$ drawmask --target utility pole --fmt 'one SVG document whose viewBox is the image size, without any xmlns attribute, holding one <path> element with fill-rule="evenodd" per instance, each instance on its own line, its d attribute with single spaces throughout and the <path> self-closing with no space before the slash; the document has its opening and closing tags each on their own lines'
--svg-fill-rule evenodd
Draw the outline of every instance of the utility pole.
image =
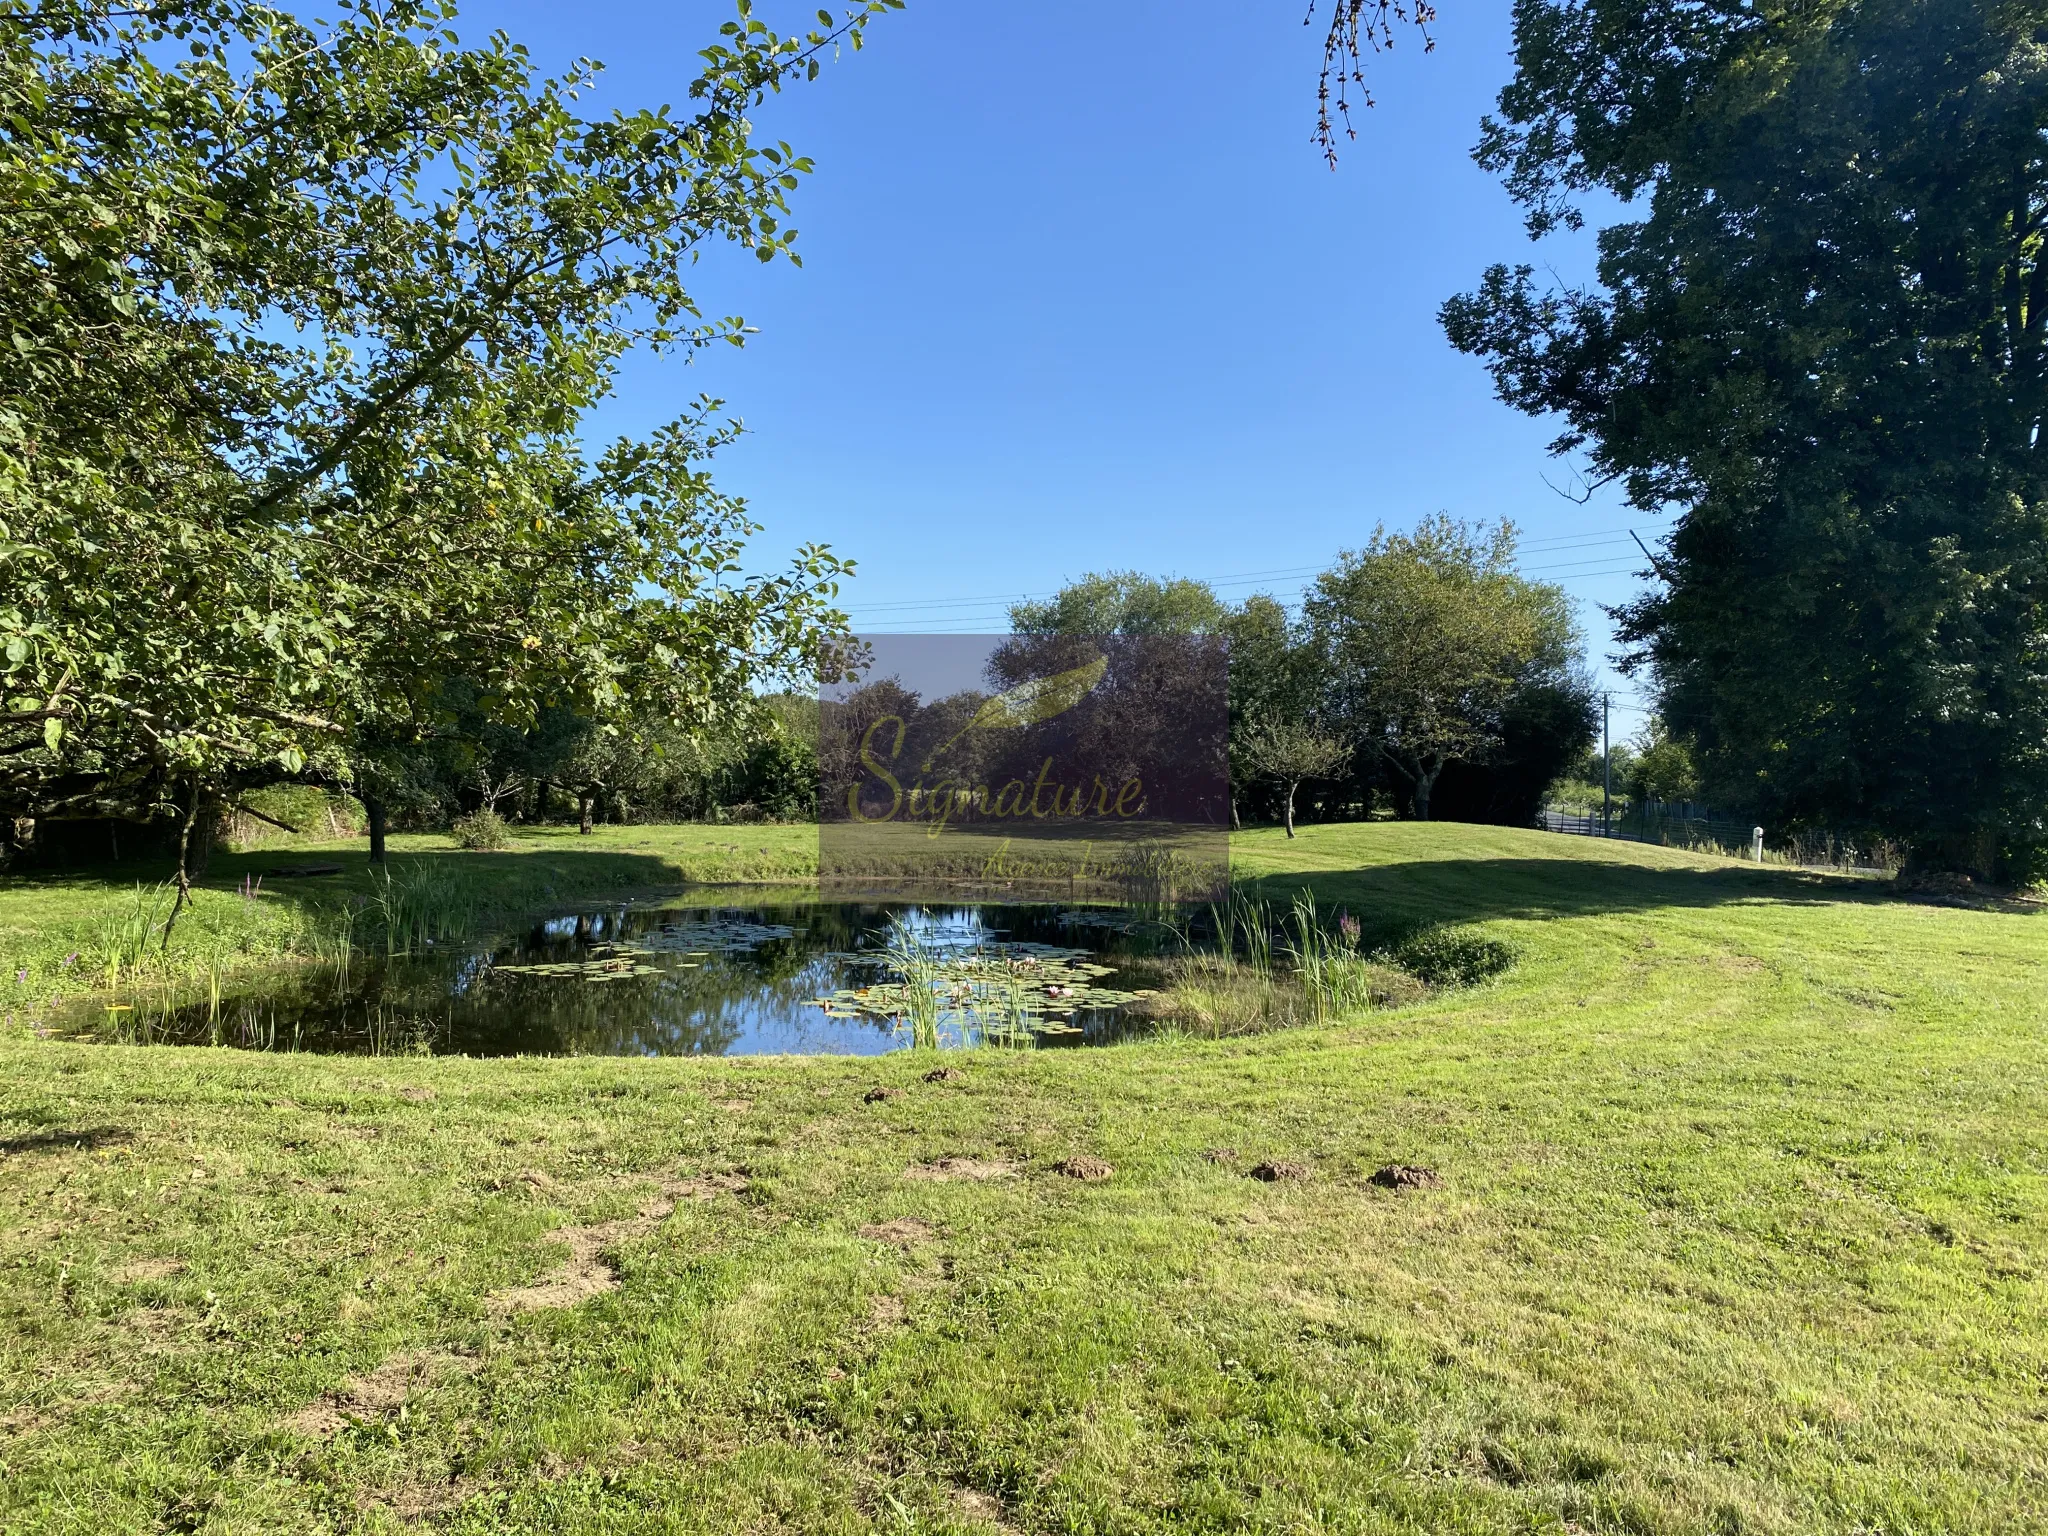
<svg viewBox="0 0 2048 1536">
<path fill-rule="evenodd" d="M 1603 693 L 1603 838 L 1611 835 L 1611 693 Z"/>
</svg>

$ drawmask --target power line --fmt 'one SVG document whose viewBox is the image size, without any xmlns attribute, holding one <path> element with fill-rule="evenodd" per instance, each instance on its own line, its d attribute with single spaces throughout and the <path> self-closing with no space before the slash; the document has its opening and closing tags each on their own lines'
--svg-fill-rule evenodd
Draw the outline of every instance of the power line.
<svg viewBox="0 0 2048 1536">
<path fill-rule="evenodd" d="M 1060 589 L 1042 592 L 987 594 L 936 599 L 920 599 L 847 605 L 849 613 L 907 612 L 972 607 L 979 604 L 1042 601 L 1058 597 Z M 1518 551 L 1561 555 L 1575 549 L 1627 543 L 1631 537 L 1629 528 L 1559 535 L 1548 539 L 1518 541 Z M 1317 575 L 1331 567 L 1332 561 L 1319 564 L 1227 574 L 1210 578 L 1168 577 L 1164 580 L 1194 579 L 1213 588 L 1251 584 L 1264 580 Z M 1525 568 L 1529 573 L 1569 569 L 1576 564 L 1601 563 L 1591 560 Z"/>
<path fill-rule="evenodd" d="M 1615 567 L 1615 556 L 1608 555 L 1590 559 L 1547 566 L 1521 567 L 1519 572 L 1524 575 L 1574 571 L 1586 576 L 1617 573 L 1634 569 L 1639 562 L 1628 562 L 1612 570 L 1587 570 L 1583 568 L 1592 566 Z"/>
<path fill-rule="evenodd" d="M 987 602 L 1016 602 L 1045 600 L 1057 597 L 1062 588 L 1050 591 L 1010 594 L 986 594 L 970 597 L 850 606 L 849 611 L 897 610 L 949 606 L 961 606 Z M 1233 574 L 1207 579 L 1204 584 L 1212 586 L 1246 583 L 1276 577 L 1310 575 L 1325 569 L 1323 564 Z M 1166 577 L 1169 581 L 1190 578 Z"/>
<path fill-rule="evenodd" d="M 940 613 L 918 612 L 896 617 L 886 611 L 868 610 L 848 610 L 857 618 L 865 612 L 874 622 L 889 625 L 889 632 L 974 633 L 979 625 L 1007 626 L 1011 621 L 1009 609 L 1003 609 Z M 1562 578 L 1562 584 L 1610 576 L 1633 574 L 1632 565 L 1577 572 Z"/>
</svg>

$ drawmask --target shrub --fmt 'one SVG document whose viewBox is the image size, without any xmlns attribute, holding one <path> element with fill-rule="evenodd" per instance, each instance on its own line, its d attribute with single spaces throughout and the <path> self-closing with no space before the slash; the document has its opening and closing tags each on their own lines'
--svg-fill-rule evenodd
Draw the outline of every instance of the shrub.
<svg viewBox="0 0 2048 1536">
<path fill-rule="evenodd" d="M 1473 985 L 1506 972 L 1517 960 L 1516 950 L 1504 942 L 1454 930 L 1430 927 L 1408 937 L 1392 950 L 1390 958 L 1398 967 L 1433 987 Z"/>
<path fill-rule="evenodd" d="M 472 851 L 502 851 L 511 847 L 513 841 L 510 827 L 505 820 L 494 811 L 486 809 L 454 819 L 450 830 L 462 848 Z"/>
</svg>

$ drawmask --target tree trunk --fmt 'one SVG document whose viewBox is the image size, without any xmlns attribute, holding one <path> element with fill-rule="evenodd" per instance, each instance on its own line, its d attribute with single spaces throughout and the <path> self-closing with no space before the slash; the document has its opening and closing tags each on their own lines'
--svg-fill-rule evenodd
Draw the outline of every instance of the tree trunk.
<svg viewBox="0 0 2048 1536">
<path fill-rule="evenodd" d="M 203 878 L 209 867 L 215 828 L 220 809 L 218 804 L 202 800 L 195 803 L 196 822 L 191 832 L 193 843 L 190 865 L 191 879 Z"/>
<path fill-rule="evenodd" d="M 180 832 L 174 904 L 165 922 L 161 948 L 167 953 L 176 921 L 182 908 L 190 902 L 191 875 L 190 862 L 193 831 L 199 816 L 201 800 L 200 786 L 196 776 L 192 782 L 189 801 Z"/>
<path fill-rule="evenodd" d="M 1287 839 L 1293 839 L 1296 835 L 1294 821 L 1294 800 L 1298 781 L 1289 781 L 1286 792 L 1284 818 Z"/>
<path fill-rule="evenodd" d="M 361 797 L 367 819 L 369 842 L 369 860 L 371 864 L 380 865 L 386 861 L 387 808 L 381 797 L 366 794 Z"/>
<path fill-rule="evenodd" d="M 1241 824 L 1238 807 L 1237 797 L 1233 793 L 1230 797 L 1230 805 L 1231 825 L 1233 831 L 1241 830 Z"/>
<path fill-rule="evenodd" d="M 1418 820 L 1430 821 L 1430 799 L 1435 779 L 1440 773 L 1442 764 L 1435 768 L 1422 770 L 1416 777 L 1415 800 Z"/>
<path fill-rule="evenodd" d="M 593 828 L 594 795 L 586 793 L 579 796 L 581 816 L 579 831 L 581 835 L 591 835 Z"/>
</svg>

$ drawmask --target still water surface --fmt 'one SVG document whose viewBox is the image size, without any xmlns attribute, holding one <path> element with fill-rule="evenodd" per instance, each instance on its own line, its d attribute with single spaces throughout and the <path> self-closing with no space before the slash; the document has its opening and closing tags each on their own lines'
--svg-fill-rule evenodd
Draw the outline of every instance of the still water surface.
<svg viewBox="0 0 2048 1536">
<path fill-rule="evenodd" d="M 311 967 L 232 987 L 219 999 L 182 997 L 167 1004 L 138 995 L 131 1013 L 101 1018 L 98 1003 L 60 1022 L 73 1031 L 175 1042 L 367 1054 L 572 1055 L 876 1054 L 911 1046 L 910 1030 L 896 1018 L 860 1013 L 864 989 L 901 981 L 882 953 L 899 918 L 956 976 L 992 967 L 1019 979 L 1005 990 L 1007 1043 L 1056 1046 L 1101 1044 L 1126 1032 L 1128 991 L 1146 983 L 1125 973 L 1133 953 L 1157 947 L 1143 926 L 1112 910 L 1046 906 L 915 905 L 889 902 L 704 906 L 699 901 L 618 901 L 552 917 L 519 934 L 436 947 L 408 956 L 358 955 L 347 968 Z M 994 1025 L 984 989 L 941 983 L 940 1044 L 978 1038 Z"/>
</svg>

